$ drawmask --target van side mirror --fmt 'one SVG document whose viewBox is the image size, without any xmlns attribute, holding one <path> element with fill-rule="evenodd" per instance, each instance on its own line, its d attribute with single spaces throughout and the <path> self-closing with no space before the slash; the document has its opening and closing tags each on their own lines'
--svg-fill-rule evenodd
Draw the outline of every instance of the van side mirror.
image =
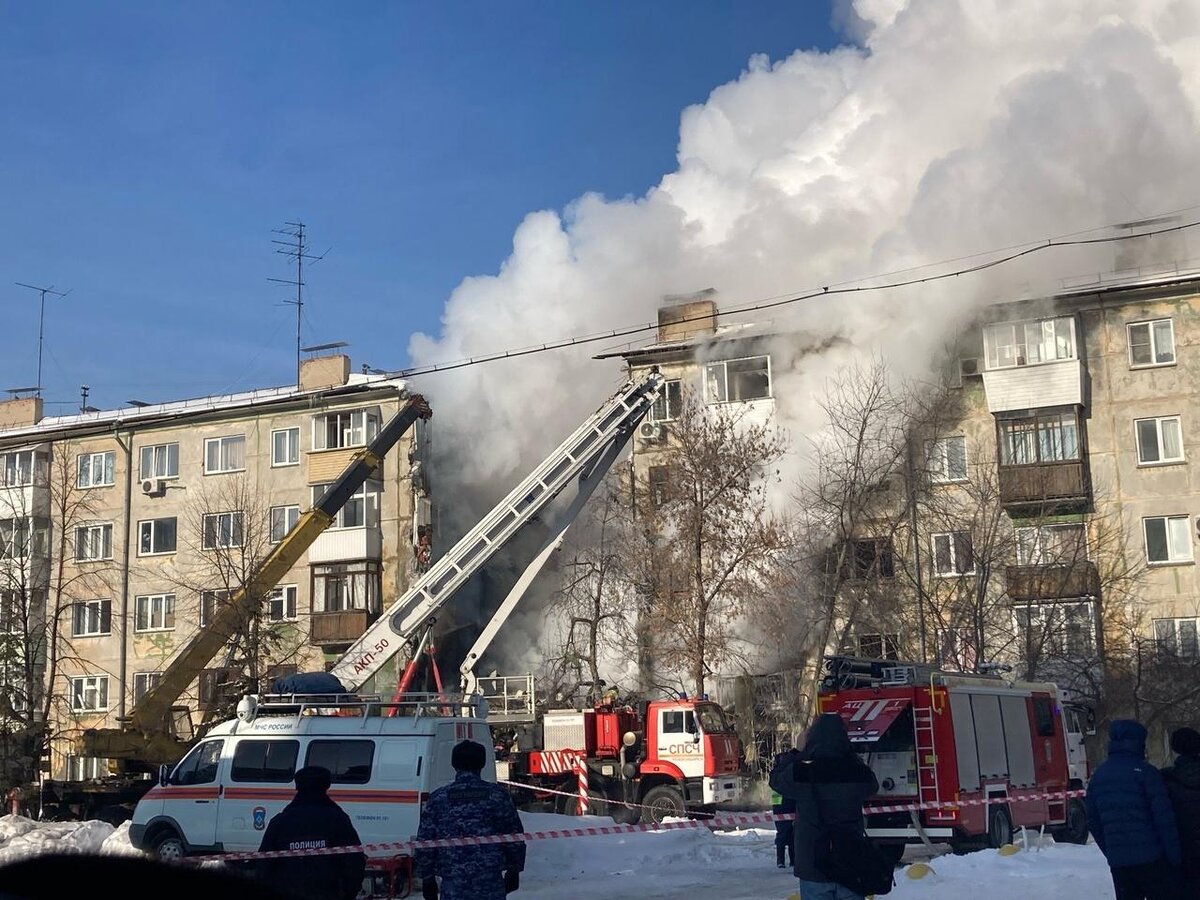
<svg viewBox="0 0 1200 900">
<path fill-rule="evenodd" d="M 158 773 L 158 782 L 160 786 L 166 786 L 169 781 L 169 767 L 165 764 L 161 764 Z"/>
<path fill-rule="evenodd" d="M 693 733 L 693 744 L 699 744 L 702 736 L 698 733 Z"/>
</svg>

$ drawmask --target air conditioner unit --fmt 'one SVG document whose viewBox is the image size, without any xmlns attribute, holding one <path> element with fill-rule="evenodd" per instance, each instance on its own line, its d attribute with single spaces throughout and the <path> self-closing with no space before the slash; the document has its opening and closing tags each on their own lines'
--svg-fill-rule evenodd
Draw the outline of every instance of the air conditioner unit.
<svg viewBox="0 0 1200 900">
<path fill-rule="evenodd" d="M 142 493 L 148 496 L 158 496 L 165 493 L 165 480 L 157 478 L 142 479 L 141 486 Z"/>
<path fill-rule="evenodd" d="M 640 425 L 639 434 L 642 439 L 648 442 L 655 443 L 659 443 L 665 440 L 667 435 L 667 429 L 666 425 L 662 423 L 647 422 Z"/>
<path fill-rule="evenodd" d="M 981 376 L 983 371 L 983 361 L 978 358 L 961 358 L 959 361 L 959 371 L 960 377 Z"/>
</svg>

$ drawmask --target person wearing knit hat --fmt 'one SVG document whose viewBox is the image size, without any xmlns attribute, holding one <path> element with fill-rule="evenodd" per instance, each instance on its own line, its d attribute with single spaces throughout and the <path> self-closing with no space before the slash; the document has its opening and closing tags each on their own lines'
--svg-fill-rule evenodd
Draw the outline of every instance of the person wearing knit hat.
<svg viewBox="0 0 1200 900">
<path fill-rule="evenodd" d="M 1183 890 L 1180 896 L 1184 898 L 1200 898 L 1200 732 L 1187 726 L 1176 730 L 1171 734 L 1170 747 L 1177 756 L 1174 766 L 1164 770 L 1163 775 L 1174 812 L 1179 833 L 1182 853 L 1181 877 Z"/>
</svg>

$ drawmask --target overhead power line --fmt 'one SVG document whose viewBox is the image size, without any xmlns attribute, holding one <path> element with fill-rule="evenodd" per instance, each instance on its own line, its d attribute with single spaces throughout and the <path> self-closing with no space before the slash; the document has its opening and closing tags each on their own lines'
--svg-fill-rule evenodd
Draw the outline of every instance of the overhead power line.
<svg viewBox="0 0 1200 900">
<path fill-rule="evenodd" d="M 720 316 L 728 317 L 778 308 L 821 297 L 893 290 L 950 279 L 994 268 L 1033 254 L 1056 248 L 1112 243 L 1182 231 L 1200 226 L 1200 220 L 1174 226 L 1128 234 L 1088 238 L 1053 238 L 1027 245 L 994 259 L 942 273 L 873 285 L 842 282 L 840 286 L 826 286 L 801 293 L 780 296 L 722 310 Z M 492 352 L 445 362 L 396 370 L 387 373 L 389 377 L 406 378 L 455 370 L 488 363 L 581 346 L 598 342 L 653 332 L 659 327 L 657 322 L 633 325 L 590 334 L 574 336 L 540 344 Z M 683 324 L 711 319 L 710 312 L 676 320 L 671 324 Z M 869 276 L 859 281 L 868 281 L 881 276 Z"/>
</svg>

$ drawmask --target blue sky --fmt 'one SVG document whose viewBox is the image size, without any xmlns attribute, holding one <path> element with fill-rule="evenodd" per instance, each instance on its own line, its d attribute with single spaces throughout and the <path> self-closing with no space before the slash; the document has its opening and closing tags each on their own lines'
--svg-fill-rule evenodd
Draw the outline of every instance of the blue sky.
<svg viewBox="0 0 1200 900">
<path fill-rule="evenodd" d="M 7 349 L 0 362 L 0 390 L 36 382 L 37 295 L 12 285 L 18 281 L 72 290 L 66 300 L 48 300 L 44 373 L 48 414 L 74 409 L 82 382 L 92 386 L 91 404 L 104 407 L 284 383 L 294 378 L 294 311 L 267 278 L 289 276 L 283 260 L 272 255 L 271 229 L 297 217 L 309 224 L 313 251 L 333 250 L 309 272 L 304 343 L 346 340 L 355 361 L 388 368 L 404 366 L 411 331 L 436 332 L 443 301 L 464 276 L 494 272 L 509 252 L 514 228 L 528 211 L 561 207 L 587 190 L 613 197 L 641 193 L 674 168 L 680 111 L 741 72 L 754 52 L 780 59 L 796 49 L 836 44 L 828 4 L 805 1 L 532 3 L 80 3 L 0 3 L 0 300 L 5 310 Z"/>
</svg>

